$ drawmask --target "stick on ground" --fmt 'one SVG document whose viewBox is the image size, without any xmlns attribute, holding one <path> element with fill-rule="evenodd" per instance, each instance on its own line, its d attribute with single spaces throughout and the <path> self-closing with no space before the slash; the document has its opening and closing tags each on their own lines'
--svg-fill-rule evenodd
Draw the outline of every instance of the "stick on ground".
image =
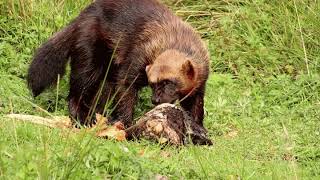
<svg viewBox="0 0 320 180">
<path fill-rule="evenodd" d="M 161 104 L 144 115 L 138 120 L 136 124 L 124 130 L 122 125 L 118 123 L 112 126 L 106 126 L 106 119 L 97 114 L 97 124 L 89 129 L 96 128 L 96 136 L 103 137 L 114 138 L 118 140 L 140 138 L 144 138 L 157 141 L 161 143 L 167 143 L 175 145 L 182 145 L 190 143 L 201 145 L 213 145 L 212 141 L 208 138 L 206 129 L 194 122 L 189 114 L 181 108 L 171 104 Z M 66 117 L 45 118 L 37 116 L 16 114 L 11 114 L 6 117 L 45 126 L 53 128 L 68 129 L 78 131 L 78 129 L 73 126 L 70 118 Z"/>
</svg>

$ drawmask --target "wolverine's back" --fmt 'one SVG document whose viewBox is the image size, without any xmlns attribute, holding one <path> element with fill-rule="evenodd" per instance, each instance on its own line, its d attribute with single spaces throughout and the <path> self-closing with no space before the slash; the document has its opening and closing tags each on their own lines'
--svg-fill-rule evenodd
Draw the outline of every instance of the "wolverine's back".
<svg viewBox="0 0 320 180">
<path fill-rule="evenodd" d="M 99 21 L 105 22 L 103 29 L 104 29 L 111 35 L 130 34 L 136 32 L 141 31 L 144 25 L 149 22 L 154 21 L 163 21 L 167 18 L 171 18 L 171 13 L 166 7 L 155 0 L 98 0 L 87 9 L 95 9 L 95 15 L 91 18 L 95 18 Z"/>
</svg>

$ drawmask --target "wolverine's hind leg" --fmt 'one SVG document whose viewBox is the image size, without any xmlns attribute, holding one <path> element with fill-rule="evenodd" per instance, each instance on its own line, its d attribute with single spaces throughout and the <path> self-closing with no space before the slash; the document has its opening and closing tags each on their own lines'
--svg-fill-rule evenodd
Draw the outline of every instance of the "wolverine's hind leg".
<svg viewBox="0 0 320 180">
<path fill-rule="evenodd" d="M 117 73 L 115 90 L 116 90 L 114 103 L 112 109 L 111 119 L 112 123 L 119 121 L 123 123 L 125 127 L 130 127 L 133 123 L 134 106 L 135 106 L 138 99 L 138 93 L 140 89 L 144 86 L 143 82 L 147 82 L 146 78 L 139 73 L 139 68 L 133 64 L 122 64 Z"/>
<path fill-rule="evenodd" d="M 97 67 L 92 67 L 90 63 L 86 64 L 84 63 L 90 60 L 86 60 L 83 64 L 78 62 L 72 62 L 71 65 L 70 90 L 69 95 L 69 110 L 71 117 L 79 122 L 83 125 L 89 125 L 94 123 L 95 117 L 95 113 L 102 113 L 104 109 L 104 106 L 109 98 L 113 92 L 113 85 L 107 81 L 103 83 L 107 68 L 103 66 Z M 101 91 L 100 88 L 104 88 Z"/>
<path fill-rule="evenodd" d="M 100 114 L 105 113 L 106 108 L 107 108 L 110 103 L 108 102 L 111 100 L 113 92 L 114 89 L 112 84 L 110 83 L 105 83 L 105 84 L 102 90 L 100 90 L 101 86 L 95 86 L 97 85 L 92 86 L 81 92 L 75 89 L 80 85 L 71 86 L 70 90 L 69 99 L 69 110 L 71 118 L 76 122 L 80 123 L 82 125 L 90 125 L 94 124 L 96 120 L 95 118 L 95 114 L 98 113 Z"/>
<path fill-rule="evenodd" d="M 69 98 L 69 109 L 70 115 L 73 119 L 74 120 L 78 122 L 82 125 L 89 125 L 93 123 L 92 120 L 93 115 L 90 115 L 90 111 L 94 110 L 92 106 L 94 101 L 93 101 L 98 91 L 99 85 L 99 81 L 100 77 L 95 79 L 90 76 L 90 73 L 95 73 L 93 72 L 83 72 L 83 69 L 75 65 L 71 67 L 70 90 L 68 100 Z"/>
<path fill-rule="evenodd" d="M 120 85 L 115 88 L 117 88 L 117 92 L 114 104 L 113 109 L 114 110 L 111 115 L 112 116 L 111 123 L 113 123 L 119 121 L 121 122 L 127 127 L 131 126 L 133 122 L 132 121 L 133 119 L 134 107 L 136 103 L 138 96 L 138 89 L 135 87 L 126 86 L 122 85 Z"/>
<path fill-rule="evenodd" d="M 100 37 L 99 32 L 95 32 L 94 29 L 98 26 L 94 20 L 87 20 L 82 23 L 83 27 L 79 27 L 81 30 L 78 35 L 76 44 L 71 54 L 71 72 L 70 81 L 69 104 L 69 108 L 71 117 L 79 122 L 83 125 L 90 125 L 95 118 L 95 112 L 98 112 L 102 107 L 108 93 L 103 92 L 98 96 L 102 96 L 99 99 L 97 98 L 99 90 L 111 60 L 112 51 L 103 39 L 103 37 Z M 105 82 L 106 86 L 104 88 L 111 86 Z M 110 87 L 108 91 L 112 91 L 113 87 Z"/>
</svg>

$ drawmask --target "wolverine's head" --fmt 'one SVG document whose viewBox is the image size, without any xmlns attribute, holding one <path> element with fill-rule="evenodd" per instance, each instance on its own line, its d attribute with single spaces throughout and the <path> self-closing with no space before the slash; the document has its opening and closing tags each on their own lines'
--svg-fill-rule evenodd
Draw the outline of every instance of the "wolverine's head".
<svg viewBox="0 0 320 180">
<path fill-rule="evenodd" d="M 156 105 L 163 103 L 173 103 L 177 100 L 187 95 L 194 88 L 196 81 L 195 79 L 196 75 L 196 70 L 191 60 L 184 54 L 174 50 L 168 50 L 163 53 L 151 64 L 146 67 L 146 72 L 148 80 L 153 92 L 152 99 L 152 103 Z"/>
</svg>

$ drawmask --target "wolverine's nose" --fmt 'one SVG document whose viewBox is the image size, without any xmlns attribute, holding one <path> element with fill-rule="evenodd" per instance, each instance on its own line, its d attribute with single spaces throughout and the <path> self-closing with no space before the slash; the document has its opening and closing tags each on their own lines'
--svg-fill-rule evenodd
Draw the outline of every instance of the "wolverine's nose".
<svg viewBox="0 0 320 180">
<path fill-rule="evenodd" d="M 161 104 L 160 103 L 160 98 L 152 97 L 151 101 L 152 99 L 152 104 L 155 105 Z"/>
</svg>

